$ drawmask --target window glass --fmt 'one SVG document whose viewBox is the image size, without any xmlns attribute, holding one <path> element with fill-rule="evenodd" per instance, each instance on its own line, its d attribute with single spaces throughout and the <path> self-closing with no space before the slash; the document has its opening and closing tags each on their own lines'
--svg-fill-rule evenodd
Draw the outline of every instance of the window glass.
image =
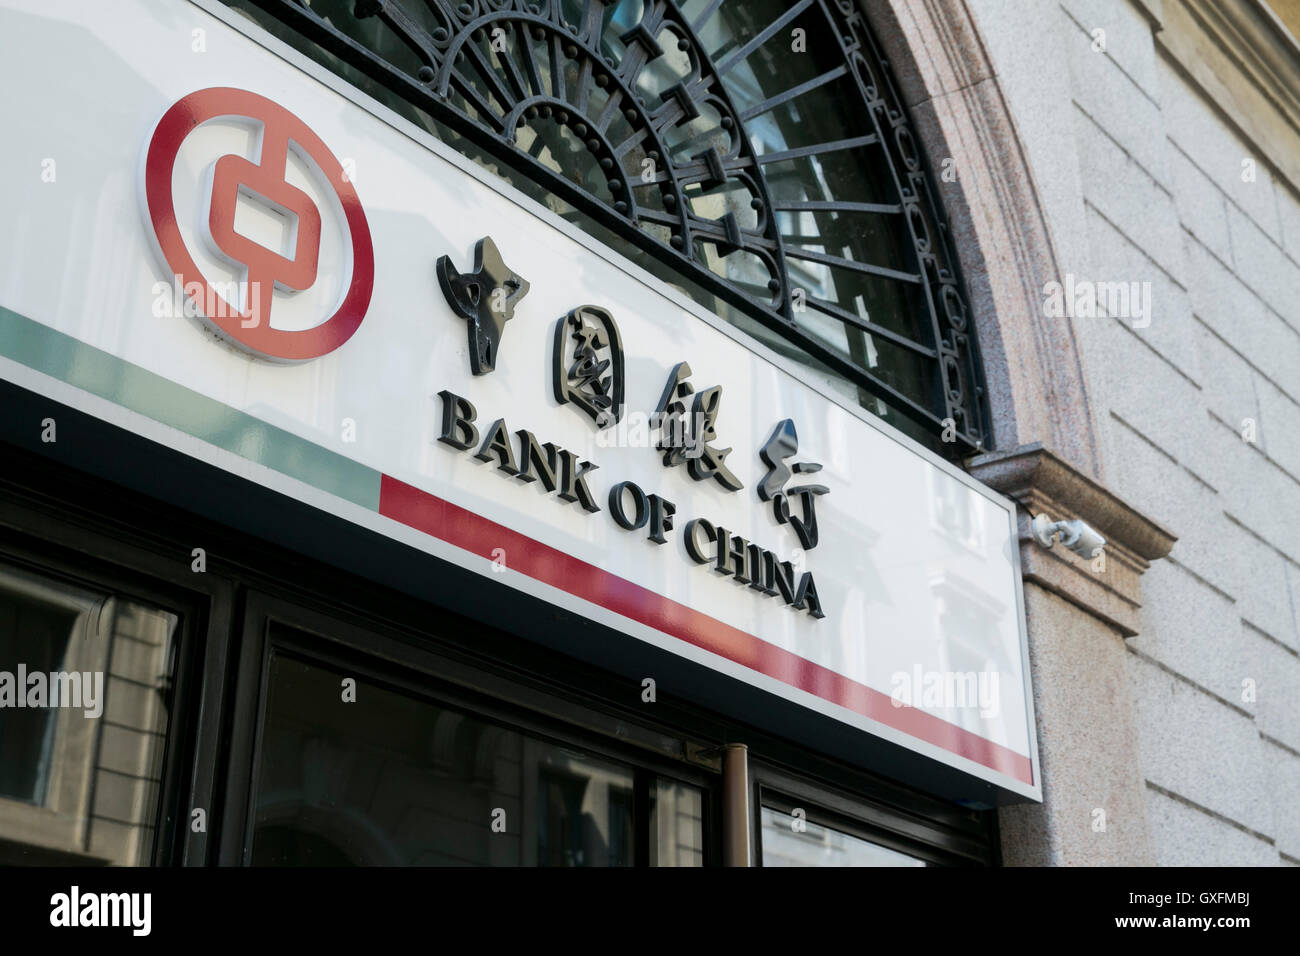
<svg viewBox="0 0 1300 956">
<path fill-rule="evenodd" d="M 156 834 L 157 808 L 171 701 L 172 654 L 179 620 L 175 614 L 106 592 L 94 590 L 0 564 L 0 864 L 49 865 L 63 863 L 134 865 L 151 863 Z"/>
<path fill-rule="evenodd" d="M 887 148 L 875 139 L 876 125 L 847 67 L 836 28 L 821 4 L 814 4 L 755 46 L 749 46 L 790 8 L 777 0 L 722 4 L 693 0 L 675 4 L 698 33 L 701 55 L 718 64 L 743 51 L 718 80 L 737 110 L 773 204 L 770 214 L 781 241 L 790 294 L 799 298 L 791 320 L 801 336 L 793 339 L 755 317 L 771 302 L 773 272 L 752 250 L 720 246 L 698 228 L 693 235 L 695 262 L 753 300 L 740 307 L 708 287 L 692 269 L 677 268 L 649 254 L 607 216 L 580 209 L 501 155 L 448 127 L 330 51 L 311 41 L 254 0 L 224 2 L 584 231 L 776 351 L 779 355 L 933 450 L 948 456 L 954 447 L 939 440 L 935 428 L 815 358 L 804 343 L 811 339 L 934 414 L 945 407 L 929 303 L 919 281 L 921 270 Z M 464 88 L 452 84 L 446 101 L 467 118 L 481 120 L 483 103 L 504 109 L 502 98 L 529 66 L 548 90 L 553 82 L 550 49 L 542 39 L 529 40 L 530 57 L 506 14 L 506 52 L 496 57 L 485 35 L 464 48 L 480 68 L 464 71 Z M 616 203 L 607 171 L 568 126 L 541 119 L 527 120 L 511 132 L 512 150 L 580 187 L 606 207 Z M 313 0 L 311 15 L 406 75 L 418 78 L 426 65 L 407 40 L 377 16 L 359 16 L 354 0 Z M 684 168 L 683 200 L 706 226 L 732 215 L 742 230 L 760 228 L 756 194 L 734 174 L 720 185 L 693 181 Z M 720 130 L 716 108 L 704 102 L 697 119 L 672 126 L 665 133 L 665 147 L 678 164 L 715 147 L 729 156 L 732 136 Z M 635 92 L 649 104 L 657 104 L 690 70 L 690 60 L 668 32 L 657 37 L 661 53 L 638 68 Z M 651 160 L 641 144 L 630 149 L 622 159 L 623 172 L 631 176 L 641 214 L 635 228 L 669 246 L 673 209 L 664 206 L 658 190 L 638 188 L 637 179 Z M 575 58 L 557 59 L 565 89 L 587 88 L 586 119 L 609 113 L 611 143 L 634 134 L 604 88 L 592 85 Z M 648 8 L 638 0 L 604 3 L 600 53 L 611 63 L 623 63 L 626 35 Z M 400 8 L 433 37 L 447 33 L 446 3 L 404 2 Z M 586 3 L 563 3 L 569 23 L 583 23 Z M 803 47 L 795 56 L 790 43 L 796 32 Z M 927 221 L 926 233 L 938 236 L 937 226 Z"/>
<path fill-rule="evenodd" d="M 841 866 L 850 867 L 897 866 L 912 867 L 926 866 L 925 861 L 860 838 L 856 836 L 771 807 L 763 807 L 761 811 L 762 862 L 765 867 Z"/>
<path fill-rule="evenodd" d="M 701 791 L 697 788 L 671 780 L 658 778 L 652 791 L 650 857 L 651 866 L 702 866 L 704 853 L 703 803 Z"/>
<path fill-rule="evenodd" d="M 635 768 L 560 745 L 380 685 L 278 653 L 272 657 L 265 722 L 258 766 L 252 859 L 255 865 L 634 866 L 638 829 Z M 703 849 L 701 799 L 698 789 L 670 783 L 652 783 L 658 839 L 650 841 L 661 865 L 699 865 Z"/>
<path fill-rule="evenodd" d="M 745 130 L 760 156 L 796 153 L 791 159 L 763 162 L 765 178 L 774 200 L 793 287 L 803 291 L 811 308 L 796 313 L 796 321 L 829 346 L 847 354 L 904 394 L 925 397 L 929 372 L 923 358 L 836 317 L 837 311 L 875 324 L 915 342 L 932 345 L 932 334 L 922 320 L 926 307 L 911 284 L 855 268 L 862 263 L 904 273 L 916 272 L 915 254 L 902 215 L 897 211 L 898 191 L 878 143 L 826 150 L 825 145 L 869 136 L 876 132 L 849 76 L 837 76 L 834 67 L 844 60 L 835 36 L 814 9 L 759 44 L 725 73 L 724 83 L 737 109 L 746 117 Z M 702 22 L 700 40 L 716 63 L 744 46 L 789 10 L 788 4 L 772 0 L 757 0 L 741 4 L 724 4 Z M 707 12 L 706 0 L 682 3 L 683 11 L 693 20 Z M 801 55 L 791 56 L 791 30 L 800 30 L 805 47 Z M 868 408 L 891 420 L 896 418 L 883 403 L 868 400 Z M 824 207 L 833 203 L 893 206 L 891 211 L 853 206 Z M 715 272 L 732 268 L 733 256 L 715 261 Z M 833 257 L 830 263 L 807 258 L 807 254 Z M 813 84 L 805 92 L 783 99 L 804 84 Z M 782 210 L 781 205 L 802 203 L 813 206 Z"/>
<path fill-rule="evenodd" d="M 67 651 L 69 637 L 78 617 L 73 610 L 43 603 L 19 592 L 8 590 L 0 593 L 0 659 L 13 682 L 10 694 L 0 685 L 0 702 L 5 707 L 0 742 L 4 757 L 0 762 L 0 796 L 39 805 L 44 804 L 49 778 L 57 711 L 43 707 L 19 707 L 19 684 L 26 704 L 26 673 L 48 674 L 59 671 Z M 20 680 L 19 665 L 25 665 Z"/>
</svg>

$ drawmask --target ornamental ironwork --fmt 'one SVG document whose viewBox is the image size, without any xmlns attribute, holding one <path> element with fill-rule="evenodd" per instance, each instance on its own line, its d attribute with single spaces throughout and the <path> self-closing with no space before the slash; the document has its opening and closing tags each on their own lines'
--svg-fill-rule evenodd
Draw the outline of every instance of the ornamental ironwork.
<svg viewBox="0 0 1300 956">
<path fill-rule="evenodd" d="M 855 0 L 693 0 L 227 0 L 270 14 L 279 35 L 310 41 L 318 58 L 354 81 L 358 70 L 497 163 L 511 168 L 768 330 L 775 348 L 818 362 L 883 404 L 886 416 L 902 414 L 961 454 L 990 445 L 980 358 L 946 219 L 893 78 Z M 870 195 L 851 194 L 845 183 L 868 183 Z"/>
</svg>

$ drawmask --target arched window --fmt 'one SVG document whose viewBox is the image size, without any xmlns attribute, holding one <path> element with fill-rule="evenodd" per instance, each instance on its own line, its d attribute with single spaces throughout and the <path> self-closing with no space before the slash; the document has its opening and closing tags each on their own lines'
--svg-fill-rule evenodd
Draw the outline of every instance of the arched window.
<svg viewBox="0 0 1300 956">
<path fill-rule="evenodd" d="M 855 0 L 280 0 L 233 0 L 267 27 L 640 263 L 789 358 L 825 373 L 866 407 L 951 455 L 990 445 L 979 355 L 947 223 L 888 68 Z"/>
</svg>

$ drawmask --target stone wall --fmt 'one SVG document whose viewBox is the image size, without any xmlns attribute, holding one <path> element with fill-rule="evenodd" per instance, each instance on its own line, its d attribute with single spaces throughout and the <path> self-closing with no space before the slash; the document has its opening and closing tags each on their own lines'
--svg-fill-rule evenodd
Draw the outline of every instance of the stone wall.
<svg viewBox="0 0 1300 956">
<path fill-rule="evenodd" d="M 1027 594 L 1031 620 L 1039 618 L 1035 667 L 1044 762 L 1047 809 L 1029 821 L 1024 810 L 1004 815 L 1008 862 L 1120 862 L 1124 857 L 1086 853 L 1086 846 L 1112 839 L 1079 816 L 1106 809 L 1111 823 L 1132 829 L 1140 815 L 1108 789 L 1112 774 L 1051 773 L 1070 752 L 1062 740 L 1098 732 L 1080 722 L 1097 717 L 1098 705 L 1073 707 L 1062 661 L 1105 670 L 1076 674 L 1079 689 L 1112 696 L 1104 706 L 1132 715 L 1108 727 L 1116 750 L 1136 745 L 1150 860 L 1160 864 L 1300 864 L 1300 256 L 1300 186 L 1289 150 L 1285 68 L 1273 72 L 1280 90 L 1223 57 L 1213 13 L 1198 2 L 1102 0 L 970 0 L 969 5 L 1019 139 L 1051 234 L 1061 283 L 1138 283 L 1151 305 L 1116 316 L 1077 307 L 1074 315 L 999 316 L 1004 336 L 1042 321 L 1072 324 L 1096 439 L 1099 477 L 1105 488 L 1179 538 L 1168 558 L 1154 561 L 1142 576 L 1136 634 L 1059 631 L 1067 612 L 1044 618 L 1047 598 Z M 1289 39 L 1300 78 L 1300 47 L 1287 35 L 1251 21 L 1260 58 L 1275 49 L 1284 64 Z M 1126 683 L 1111 682 L 1112 647 L 1122 646 Z"/>
</svg>

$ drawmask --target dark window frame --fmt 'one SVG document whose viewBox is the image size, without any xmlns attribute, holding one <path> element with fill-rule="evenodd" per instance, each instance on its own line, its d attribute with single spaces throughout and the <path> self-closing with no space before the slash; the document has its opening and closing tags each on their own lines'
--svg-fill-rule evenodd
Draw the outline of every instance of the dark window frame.
<svg viewBox="0 0 1300 956">
<path fill-rule="evenodd" d="M 634 774 L 635 865 L 642 866 L 648 861 L 649 786 L 657 776 L 701 788 L 704 805 L 704 864 L 716 865 L 721 855 L 719 777 L 716 771 L 656 752 L 651 744 L 655 737 L 680 744 L 683 754 L 691 741 L 654 729 L 654 720 L 637 716 L 635 724 L 570 697 L 490 671 L 432 642 L 428 633 L 414 634 L 387 621 L 361 614 L 344 614 L 252 589 L 245 594 L 240 658 L 236 682 L 230 756 L 218 864 L 250 865 L 259 762 L 266 716 L 266 686 L 274 653 L 355 675 L 360 679 L 528 736 L 627 766 Z M 466 626 L 449 615 L 443 621 L 449 631 Z"/>
<path fill-rule="evenodd" d="M 190 810 L 195 807 L 209 807 L 215 768 L 198 744 L 201 737 L 220 733 L 211 709 L 212 676 L 221 674 L 234 589 L 221 577 L 192 573 L 187 562 L 139 545 L 136 533 L 100 520 L 64 502 L 25 498 L 0 485 L 0 559 L 35 573 L 121 595 L 175 612 L 179 617 L 174 654 L 173 682 L 158 804 L 157 832 L 150 865 L 170 865 L 187 862 L 193 849 L 202 852 L 205 834 L 192 834 Z"/>
<path fill-rule="evenodd" d="M 762 810 L 765 805 L 786 813 L 797 807 L 805 811 L 807 820 L 921 859 L 931 866 L 999 866 L 997 813 L 987 811 L 976 818 L 965 818 L 960 808 L 948 806 L 940 817 L 924 812 L 939 802 L 930 796 L 893 789 L 879 789 L 875 793 L 853 792 L 803 773 L 796 773 L 761 758 L 750 760 L 751 858 L 756 866 L 762 866 Z"/>
</svg>

